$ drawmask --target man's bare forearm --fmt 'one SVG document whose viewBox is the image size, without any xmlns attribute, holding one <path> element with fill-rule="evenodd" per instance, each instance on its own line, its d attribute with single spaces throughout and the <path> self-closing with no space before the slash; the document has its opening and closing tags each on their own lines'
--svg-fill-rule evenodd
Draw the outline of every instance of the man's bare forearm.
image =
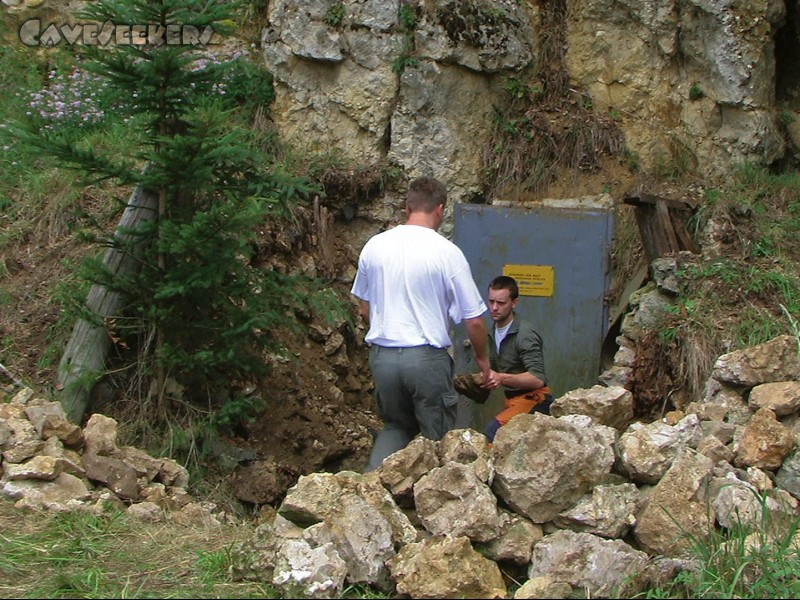
<svg viewBox="0 0 800 600">
<path fill-rule="evenodd" d="M 508 387 L 519 389 L 528 389 L 532 390 L 539 389 L 545 386 L 545 383 L 539 378 L 528 372 L 514 374 L 508 373 L 498 373 L 498 380 L 501 385 Z"/>
<path fill-rule="evenodd" d="M 487 378 L 490 368 L 487 346 L 487 332 L 485 322 L 482 316 L 465 320 L 465 327 L 478 364 L 485 379 Z"/>
<path fill-rule="evenodd" d="M 366 324 L 369 324 L 370 318 L 369 320 L 370 312 L 370 306 L 369 302 L 361 299 L 359 299 L 359 313 L 361 317 Z"/>
</svg>

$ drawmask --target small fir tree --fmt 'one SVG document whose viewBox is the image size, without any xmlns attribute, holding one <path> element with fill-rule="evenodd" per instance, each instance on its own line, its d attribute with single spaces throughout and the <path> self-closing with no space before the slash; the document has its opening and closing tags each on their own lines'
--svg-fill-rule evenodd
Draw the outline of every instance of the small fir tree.
<svg viewBox="0 0 800 600">
<path fill-rule="evenodd" d="M 261 152 L 251 130 L 241 120 L 242 89 L 253 84 L 252 67 L 240 61 L 211 60 L 207 47 L 165 43 L 144 45 L 118 44 L 80 47 L 84 68 L 105 80 L 114 96 L 107 101 L 128 123 L 139 142 L 131 157 L 102 153 L 86 145 L 74 129 L 60 132 L 40 127 L 34 143 L 95 180 L 111 178 L 157 195 L 157 215 L 122 235 L 104 241 L 133 257 L 138 268 L 112 273 L 98 260 L 87 265 L 86 276 L 93 281 L 118 291 L 129 301 L 124 313 L 116 322 L 115 335 L 139 347 L 141 364 L 149 365 L 161 418 L 166 417 L 164 394 L 168 377 L 177 380 L 193 397 L 214 398 L 234 380 L 264 373 L 262 350 L 273 347 L 271 332 L 286 321 L 286 304 L 303 301 L 295 280 L 274 271 L 259 271 L 250 266 L 258 223 L 285 212 L 289 206 L 312 190 L 303 180 L 281 174 Z M 197 2 L 193 0 L 100 0 L 92 3 L 78 16 L 101 23 L 193 27 L 202 33 L 214 29 L 215 41 L 225 34 L 223 24 L 232 22 L 233 5 L 223 1 Z M 269 77 L 260 78 L 262 98 L 270 99 L 271 88 Z M 225 83 L 238 88 L 220 90 Z"/>
</svg>

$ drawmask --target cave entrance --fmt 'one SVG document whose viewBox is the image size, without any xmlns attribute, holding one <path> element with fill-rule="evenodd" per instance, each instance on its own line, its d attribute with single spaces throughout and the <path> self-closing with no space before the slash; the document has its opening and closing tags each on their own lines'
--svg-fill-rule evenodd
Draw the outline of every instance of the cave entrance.
<svg viewBox="0 0 800 600">
<path fill-rule="evenodd" d="M 800 54 L 800 2 L 786 2 L 787 8 L 786 24 L 778 31 L 775 40 L 776 82 L 776 97 L 779 102 L 786 102 L 795 110 L 800 109 L 800 62 L 797 58 Z"/>
</svg>

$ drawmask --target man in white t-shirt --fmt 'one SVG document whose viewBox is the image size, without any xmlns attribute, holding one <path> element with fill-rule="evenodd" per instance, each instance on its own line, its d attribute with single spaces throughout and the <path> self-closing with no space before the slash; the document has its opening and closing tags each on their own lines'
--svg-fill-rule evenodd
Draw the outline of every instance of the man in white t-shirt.
<svg viewBox="0 0 800 600">
<path fill-rule="evenodd" d="M 443 183 L 434 178 L 422 177 L 410 182 L 406 199 L 407 223 L 373 236 L 362 249 L 358 263 L 358 269 L 351 292 L 359 299 L 360 315 L 370 325 L 365 340 L 370 346 L 369 362 L 374 382 L 379 413 L 385 425 L 377 435 L 366 471 L 377 469 L 386 457 L 403 448 L 418 434 L 437 441 L 455 425 L 458 396 L 453 385 L 454 365 L 448 349 L 451 345 L 450 322 L 464 324 L 484 380 L 488 380 L 490 367 L 487 349 L 487 331 L 483 316 L 486 306 L 474 281 L 466 258 L 458 247 L 438 233 L 448 193 Z"/>
</svg>

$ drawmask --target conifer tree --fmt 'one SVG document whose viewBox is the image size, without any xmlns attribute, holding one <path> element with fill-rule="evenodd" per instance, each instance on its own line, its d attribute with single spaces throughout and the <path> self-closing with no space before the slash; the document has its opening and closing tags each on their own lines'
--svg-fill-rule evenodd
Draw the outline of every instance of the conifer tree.
<svg viewBox="0 0 800 600">
<path fill-rule="evenodd" d="M 36 144 L 98 181 L 109 177 L 157 197 L 157 213 L 130 230 L 106 240 L 138 267 L 115 273 L 96 260 L 85 271 L 92 282 L 120 292 L 128 302 L 115 322 L 114 336 L 139 346 L 141 365 L 148 367 L 160 418 L 167 416 L 164 394 L 167 378 L 177 380 L 192 398 L 212 399 L 232 380 L 262 373 L 265 365 L 260 350 L 272 344 L 271 331 L 285 319 L 285 305 L 299 298 L 299 291 L 288 277 L 272 271 L 261 272 L 249 266 L 256 226 L 312 190 L 304 181 L 281 174 L 276 167 L 265 171 L 271 160 L 262 154 L 249 129 L 240 125 L 236 94 L 220 94 L 220 84 L 237 80 L 230 63 L 209 60 L 209 47 L 165 42 L 165 37 L 144 45 L 118 44 L 81 47 L 84 67 L 107 80 L 115 93 L 115 110 L 129 118 L 131 133 L 140 139 L 134 156 L 101 154 L 75 137 L 40 131 Z M 232 19 L 232 4 L 220 0 L 97 0 L 78 16 L 100 23 L 112 22 L 116 25 L 149 26 L 207 32 L 213 27 L 216 42 L 226 33 L 223 26 Z M 80 421 L 82 406 L 68 410 L 73 418 Z M 80 375 L 96 379 L 100 372 Z"/>
</svg>

